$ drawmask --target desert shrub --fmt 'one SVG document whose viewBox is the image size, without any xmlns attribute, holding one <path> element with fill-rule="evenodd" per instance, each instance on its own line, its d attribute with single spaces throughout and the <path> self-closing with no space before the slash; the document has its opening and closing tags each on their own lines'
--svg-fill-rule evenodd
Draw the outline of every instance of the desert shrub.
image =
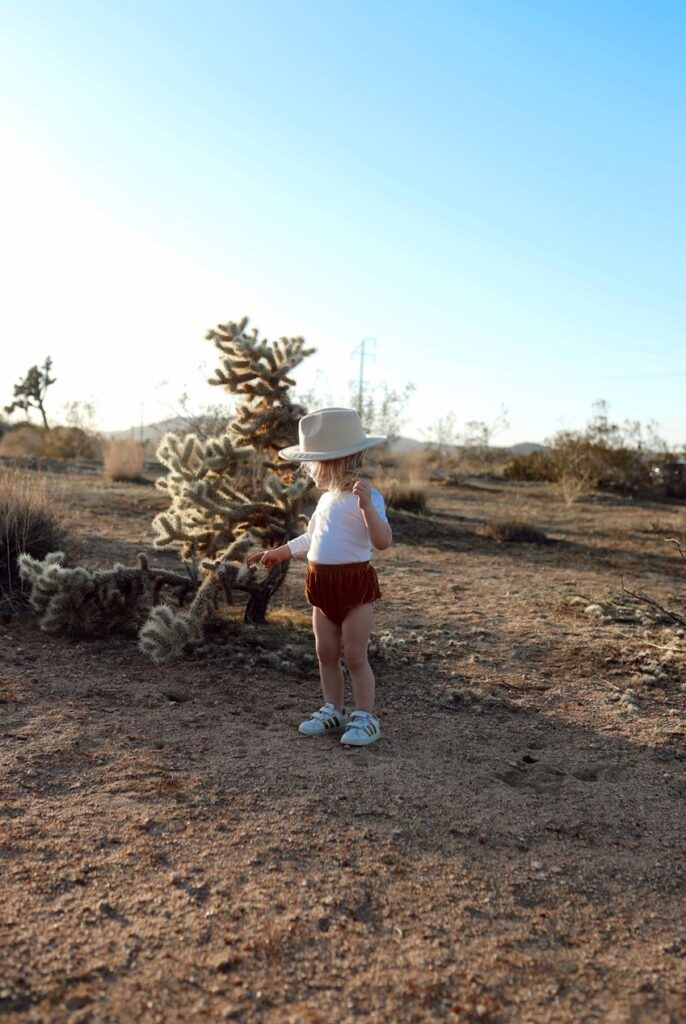
<svg viewBox="0 0 686 1024">
<path fill-rule="evenodd" d="M 651 488 L 651 476 L 650 465 L 644 452 L 620 445 L 616 447 L 576 432 L 567 431 L 560 433 L 552 440 L 550 450 L 536 451 L 510 459 L 504 469 L 504 478 L 516 481 L 550 481 L 559 483 L 565 496 L 570 498 L 600 489 L 629 494 L 647 493 Z"/>
<path fill-rule="evenodd" d="M 57 426 L 42 432 L 41 455 L 47 458 L 58 459 L 99 459 L 101 446 L 98 436 L 79 427 L 73 426 Z"/>
<path fill-rule="evenodd" d="M 686 499 L 686 457 L 680 457 L 672 453 L 663 453 L 654 459 L 650 467 L 652 485 L 662 496 L 669 498 Z"/>
<path fill-rule="evenodd" d="M 450 471 L 440 479 L 442 486 L 447 488 L 458 487 L 463 484 L 463 474 L 454 471 Z"/>
<path fill-rule="evenodd" d="M 350 406 L 356 408 L 367 432 L 371 435 L 376 434 L 386 436 L 390 444 L 400 436 L 401 428 L 407 419 L 406 406 L 415 388 L 413 383 L 406 384 L 402 391 L 391 389 L 386 382 L 376 386 L 351 384 Z"/>
<path fill-rule="evenodd" d="M 0 441 L 0 455 L 15 458 L 25 457 L 29 458 L 40 457 L 42 453 L 42 439 L 43 429 L 33 424 L 27 423 L 21 423 L 6 430 Z"/>
<path fill-rule="evenodd" d="M 535 481 L 553 481 L 557 479 L 555 461 L 552 452 L 547 450 L 535 450 L 529 453 L 514 456 L 507 461 L 503 469 L 503 475 L 507 480 L 528 482 Z"/>
<path fill-rule="evenodd" d="M 427 505 L 426 490 L 420 486 L 396 481 L 389 484 L 384 491 L 384 496 L 387 507 L 422 514 L 427 511 Z"/>
<path fill-rule="evenodd" d="M 64 532 L 59 505 L 55 503 L 54 496 L 49 494 L 44 482 L 38 481 L 16 470 L 1 470 L 0 475 L 0 605 L 10 603 L 19 591 L 20 583 L 17 561 L 19 554 L 26 553 L 39 560 L 64 544 Z"/>
<path fill-rule="evenodd" d="M 514 543 L 525 543 L 544 544 L 548 543 L 548 538 L 542 530 L 522 520 L 491 519 L 487 522 L 484 529 L 484 534 L 501 542 Z"/>
<path fill-rule="evenodd" d="M 28 422 L 24 422 L 8 428 L 0 439 L 0 455 L 17 458 L 86 459 L 98 459 L 100 455 L 100 440 L 98 436 L 79 427 L 67 426 L 59 426 L 47 429 Z"/>
<path fill-rule="evenodd" d="M 627 422 L 621 425 L 613 423 L 608 419 L 606 403 L 598 402 L 594 415 L 583 431 L 560 431 L 548 443 L 549 449 L 511 458 L 505 467 L 504 474 L 507 479 L 525 481 L 550 481 L 558 483 L 563 497 L 569 503 L 579 496 L 601 490 L 639 497 L 681 496 L 686 493 L 686 467 L 677 456 L 666 451 L 666 447 L 650 425 L 645 432 L 639 423 Z"/>
<path fill-rule="evenodd" d="M 135 481 L 140 479 L 144 469 L 144 450 L 142 445 L 137 441 L 131 438 L 119 439 L 110 439 L 104 446 L 103 454 L 104 476 L 111 481 Z"/>
<path fill-rule="evenodd" d="M 452 472 L 481 476 L 486 475 L 490 476 L 500 469 L 505 459 L 502 448 L 492 446 L 494 435 L 508 428 L 507 410 L 502 406 L 499 415 L 490 423 L 472 420 L 466 423 L 463 429 L 458 429 L 456 415 L 451 412 L 436 421 L 426 433 L 429 441 L 427 454 L 435 467 L 434 473 L 447 475 Z"/>
<path fill-rule="evenodd" d="M 375 483 L 382 493 L 387 507 L 422 514 L 427 511 L 427 488 L 429 476 L 423 450 L 404 453 L 393 458 L 389 457 L 380 459 L 377 465 L 372 467 Z"/>
<path fill-rule="evenodd" d="M 643 450 L 626 446 L 622 443 L 612 444 L 605 439 L 576 434 L 572 432 L 565 432 L 558 435 L 554 447 L 554 459 L 556 467 L 556 478 L 563 483 L 570 478 L 589 491 L 597 489 L 635 495 L 646 494 L 651 490 L 650 462 Z"/>
</svg>

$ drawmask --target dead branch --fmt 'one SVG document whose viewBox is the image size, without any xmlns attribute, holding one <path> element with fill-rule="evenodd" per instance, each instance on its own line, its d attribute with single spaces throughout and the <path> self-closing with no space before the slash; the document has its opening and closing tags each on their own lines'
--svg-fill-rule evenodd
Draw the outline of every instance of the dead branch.
<svg viewBox="0 0 686 1024">
<path fill-rule="evenodd" d="M 616 566 L 620 579 L 621 587 L 623 592 L 639 603 L 643 603 L 655 609 L 679 625 L 686 627 L 686 619 L 679 615 L 669 610 L 662 605 L 645 595 L 631 591 L 625 585 L 623 575 L 619 566 Z"/>
<path fill-rule="evenodd" d="M 668 538 L 670 539 L 665 539 L 665 543 L 673 544 L 676 548 L 682 560 L 686 563 L 686 553 L 680 540 L 676 538 Z"/>
</svg>

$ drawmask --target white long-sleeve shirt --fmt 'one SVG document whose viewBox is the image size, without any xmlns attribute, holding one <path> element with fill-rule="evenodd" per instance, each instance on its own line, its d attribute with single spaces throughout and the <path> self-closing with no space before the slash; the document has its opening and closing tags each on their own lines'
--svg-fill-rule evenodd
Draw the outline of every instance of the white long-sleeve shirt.
<svg viewBox="0 0 686 1024">
<path fill-rule="evenodd" d="M 321 496 L 305 533 L 287 543 L 293 557 L 306 555 L 310 561 L 325 564 L 343 564 L 368 561 L 372 556 L 372 546 L 366 524 L 356 496 L 351 492 L 335 492 L 327 491 Z M 372 489 L 372 504 L 384 522 L 388 522 L 383 498 L 379 491 Z"/>
</svg>

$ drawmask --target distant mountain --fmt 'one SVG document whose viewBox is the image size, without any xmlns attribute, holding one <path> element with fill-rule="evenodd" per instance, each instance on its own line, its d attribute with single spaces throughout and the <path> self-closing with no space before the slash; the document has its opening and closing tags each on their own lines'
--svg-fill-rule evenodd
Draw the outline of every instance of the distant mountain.
<svg viewBox="0 0 686 1024">
<path fill-rule="evenodd" d="M 526 455 L 536 451 L 541 451 L 546 450 L 546 446 L 535 442 L 523 442 L 508 447 L 504 449 L 514 455 Z"/>
<path fill-rule="evenodd" d="M 189 429 L 189 421 L 181 417 L 174 417 L 169 419 L 141 426 L 132 427 L 127 430 L 111 431 L 104 432 L 105 437 L 118 438 L 132 438 L 145 441 L 159 441 L 169 431 L 183 431 Z M 401 436 L 391 443 L 390 448 L 393 455 L 403 455 L 420 450 L 428 446 L 430 442 L 422 441 L 409 437 Z M 545 446 L 534 442 L 524 442 L 501 449 L 514 455 L 522 455 L 545 449 Z"/>
<path fill-rule="evenodd" d="M 115 438 L 132 438 L 145 441 L 158 441 L 169 431 L 179 431 L 188 429 L 188 421 L 182 417 L 175 417 L 169 419 L 150 424 L 132 427 L 124 430 L 103 432 L 106 437 Z"/>
<path fill-rule="evenodd" d="M 419 450 L 430 445 L 430 441 L 419 441 L 415 439 L 407 437 L 398 437 L 390 446 L 392 454 L 400 455 Z M 493 447 L 512 454 L 513 455 L 520 455 L 529 454 L 534 451 L 545 450 L 545 446 L 541 444 L 533 442 L 523 442 L 510 446 L 503 446 L 493 445 Z"/>
<path fill-rule="evenodd" d="M 426 442 L 419 441 L 415 439 L 406 437 L 399 437 L 390 444 L 390 449 L 393 454 L 401 455 L 422 449 L 426 446 Z"/>
</svg>

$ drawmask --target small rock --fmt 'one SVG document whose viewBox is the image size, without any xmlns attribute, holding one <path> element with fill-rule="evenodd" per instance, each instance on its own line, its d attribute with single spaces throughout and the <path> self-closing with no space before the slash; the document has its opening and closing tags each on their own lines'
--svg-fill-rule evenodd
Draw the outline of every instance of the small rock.
<svg viewBox="0 0 686 1024">
<path fill-rule="evenodd" d="M 603 616 L 603 609 L 601 605 L 597 604 L 589 604 L 584 608 L 584 612 L 587 616 L 592 617 L 599 618 Z"/>
<path fill-rule="evenodd" d="M 70 1012 L 72 1012 L 87 1006 L 93 1002 L 93 996 L 84 995 L 82 996 L 74 996 L 68 999 L 65 1004 L 65 1008 Z"/>
<path fill-rule="evenodd" d="M 173 688 L 167 688 L 162 691 L 163 695 L 171 702 L 182 703 L 192 700 L 192 696 L 188 692 Z"/>
<path fill-rule="evenodd" d="M 218 973 L 228 973 L 240 962 L 240 958 L 226 952 L 223 952 L 212 956 L 208 960 L 208 967 L 212 970 Z"/>
</svg>

